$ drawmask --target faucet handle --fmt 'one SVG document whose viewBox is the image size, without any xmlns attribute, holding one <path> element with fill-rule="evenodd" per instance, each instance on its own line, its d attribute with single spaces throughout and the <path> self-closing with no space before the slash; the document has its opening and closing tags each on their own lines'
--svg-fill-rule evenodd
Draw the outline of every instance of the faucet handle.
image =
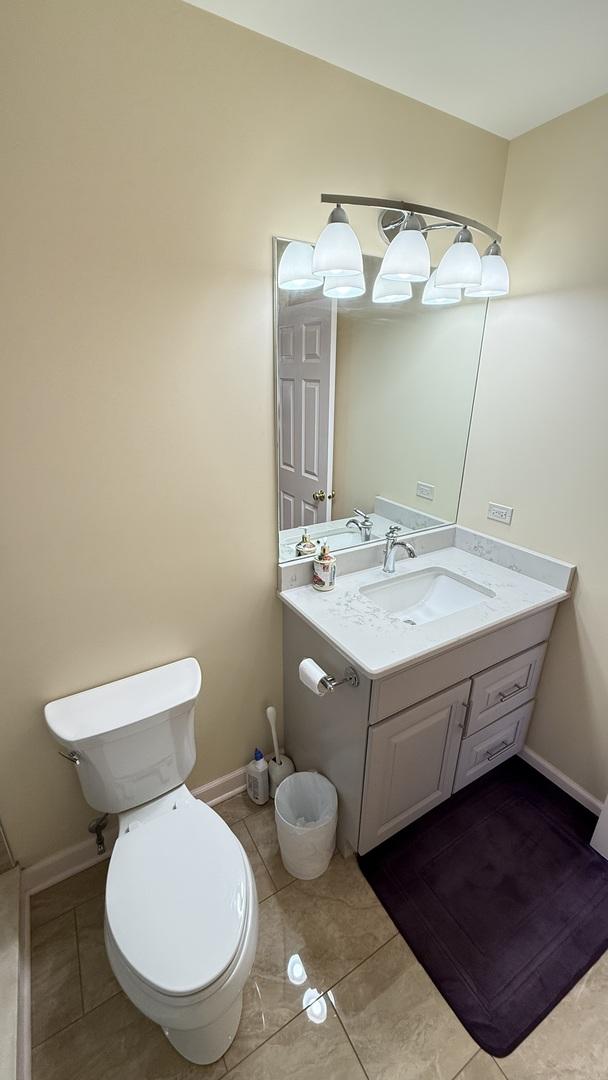
<svg viewBox="0 0 608 1080">
<path fill-rule="evenodd" d="M 364 519 L 364 522 L 370 523 L 371 519 L 368 514 L 368 513 L 361 510 L 355 507 L 353 511 L 356 514 L 360 516 Z"/>
<path fill-rule="evenodd" d="M 397 524 L 392 524 L 388 529 L 386 535 L 386 539 L 393 539 L 400 535 L 401 531 L 401 526 Z"/>
</svg>

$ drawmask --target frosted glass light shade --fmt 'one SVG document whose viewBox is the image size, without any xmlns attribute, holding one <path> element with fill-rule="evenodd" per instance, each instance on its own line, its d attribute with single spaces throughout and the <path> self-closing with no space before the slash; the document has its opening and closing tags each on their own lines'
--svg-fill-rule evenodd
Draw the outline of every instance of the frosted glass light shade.
<svg viewBox="0 0 608 1080">
<path fill-rule="evenodd" d="M 460 302 L 461 296 L 461 291 L 458 287 L 442 288 L 438 288 L 436 284 L 436 276 L 437 272 L 435 269 L 425 286 L 422 298 L 422 304 L 437 306 L 446 306 Z"/>
<path fill-rule="evenodd" d="M 465 288 L 471 286 L 481 286 L 481 258 L 473 242 L 461 242 L 455 241 L 448 249 L 441 260 L 436 271 L 436 287 L 441 288 L 449 287 Z"/>
<path fill-rule="evenodd" d="M 341 274 L 331 275 L 327 275 L 324 282 L 323 291 L 323 296 L 334 299 L 345 299 L 358 297 L 364 294 L 366 289 L 364 276 L 362 272 L 349 275 Z"/>
<path fill-rule="evenodd" d="M 313 276 L 320 278 L 327 274 L 338 275 L 351 275 L 363 272 L 363 264 L 361 248 L 355 232 L 347 222 L 335 221 L 327 224 L 320 234 L 314 249 L 312 268 Z"/>
<path fill-rule="evenodd" d="M 503 257 L 499 254 L 485 254 L 481 259 L 482 274 L 480 286 L 471 286 L 465 289 L 465 297 L 498 297 L 507 295 L 509 291 L 509 272 Z"/>
<path fill-rule="evenodd" d="M 297 241 L 293 241 L 288 244 L 283 253 L 280 260 L 277 277 L 278 285 L 280 289 L 291 291 L 304 291 L 319 287 L 321 283 L 319 279 L 314 277 L 312 272 L 313 246 L 307 243 Z"/>
<path fill-rule="evenodd" d="M 391 242 L 384 256 L 379 275 L 382 279 L 390 281 L 424 281 L 428 279 L 430 272 L 430 254 L 427 242 L 422 232 L 417 229 L 403 229 Z"/>
<path fill-rule="evenodd" d="M 378 274 L 374 283 L 372 297 L 374 303 L 381 303 L 386 304 L 403 302 L 412 299 L 412 284 L 408 281 L 393 281 L 384 279 Z"/>
</svg>

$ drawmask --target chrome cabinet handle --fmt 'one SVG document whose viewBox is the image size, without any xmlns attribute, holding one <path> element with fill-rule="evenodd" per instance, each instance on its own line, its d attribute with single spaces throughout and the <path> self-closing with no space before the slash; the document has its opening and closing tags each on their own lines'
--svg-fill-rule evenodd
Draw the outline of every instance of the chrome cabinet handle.
<svg viewBox="0 0 608 1080">
<path fill-rule="evenodd" d="M 513 687 L 509 692 L 499 692 L 498 695 L 500 701 L 502 702 L 514 696 L 526 688 L 526 684 L 520 685 L 515 683 Z"/>
<path fill-rule="evenodd" d="M 80 758 L 76 752 L 72 751 L 67 754 L 60 750 L 57 752 L 65 759 L 70 762 L 77 767 L 80 766 Z"/>
<path fill-rule="evenodd" d="M 491 760 L 501 754 L 507 749 L 513 746 L 514 742 L 508 743 L 510 742 L 504 741 L 495 751 L 487 751 L 486 756 L 487 760 Z"/>
<path fill-rule="evenodd" d="M 456 726 L 463 731 L 466 726 L 471 706 L 471 701 L 463 704 L 463 709 L 461 717 Z"/>
</svg>

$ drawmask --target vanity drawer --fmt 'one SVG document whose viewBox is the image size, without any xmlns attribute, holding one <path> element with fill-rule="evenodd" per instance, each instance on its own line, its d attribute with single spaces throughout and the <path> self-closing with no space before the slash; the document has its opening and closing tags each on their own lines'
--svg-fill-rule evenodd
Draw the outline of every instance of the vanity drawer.
<svg viewBox="0 0 608 1080">
<path fill-rule="evenodd" d="M 453 790 L 459 790 L 503 761 L 517 753 L 523 747 L 527 730 L 534 706 L 534 700 L 503 716 L 481 731 L 462 739 Z"/>
<path fill-rule="evenodd" d="M 532 648 L 473 677 L 466 733 L 469 736 L 493 723 L 500 717 L 511 712 L 517 706 L 530 700 L 536 692 L 546 648 L 546 642 Z"/>
</svg>

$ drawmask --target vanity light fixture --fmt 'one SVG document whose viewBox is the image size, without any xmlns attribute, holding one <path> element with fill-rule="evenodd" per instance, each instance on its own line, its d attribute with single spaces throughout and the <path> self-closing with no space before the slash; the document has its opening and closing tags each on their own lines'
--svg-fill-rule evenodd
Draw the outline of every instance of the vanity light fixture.
<svg viewBox="0 0 608 1080">
<path fill-rule="evenodd" d="M 306 291 L 320 287 L 321 281 L 313 275 L 312 265 L 314 248 L 312 244 L 292 240 L 286 247 L 279 264 L 277 278 L 279 288 L 289 291 Z"/>
<path fill-rule="evenodd" d="M 407 281 L 396 281 L 383 279 L 379 273 L 374 283 L 372 297 L 374 303 L 388 304 L 404 302 L 412 299 L 413 292 L 411 282 Z"/>
<path fill-rule="evenodd" d="M 425 224 L 424 220 L 416 214 L 408 213 L 400 231 L 391 241 L 380 268 L 379 277 L 384 280 L 417 282 L 426 281 L 430 274 L 430 254 L 427 241 L 422 230 Z"/>
<path fill-rule="evenodd" d="M 438 288 L 436 284 L 436 270 L 434 270 L 426 284 L 423 293 L 421 304 L 432 306 L 446 306 L 455 304 L 460 302 L 461 298 L 461 289 L 456 287 L 442 288 Z"/>
<path fill-rule="evenodd" d="M 480 286 L 470 286 L 465 289 L 465 297 L 498 297 L 507 295 L 509 291 L 509 271 L 501 253 L 501 247 L 497 241 L 492 241 L 481 258 L 482 273 Z"/>
<path fill-rule="evenodd" d="M 482 269 L 480 256 L 473 242 L 472 232 L 465 225 L 457 234 L 452 244 L 445 253 L 437 267 L 436 276 L 436 287 L 453 287 L 464 288 L 470 286 L 480 286 Z"/>
<path fill-rule="evenodd" d="M 365 280 L 363 272 L 349 275 L 343 274 L 327 274 L 324 279 L 323 294 L 326 298 L 339 299 L 355 298 L 364 294 L 366 290 Z"/>
<path fill-rule="evenodd" d="M 373 301 L 377 303 L 397 303 L 411 298 L 411 282 L 426 282 L 422 300 L 423 304 L 439 306 L 456 303 L 461 299 L 461 289 L 470 299 L 505 296 L 509 290 L 509 273 L 500 248 L 501 235 L 477 220 L 440 209 L 399 200 L 329 194 L 321 194 L 321 202 L 335 204 L 315 246 L 293 241 L 287 245 L 279 266 L 278 285 L 280 289 L 312 289 L 323 281 L 323 295 L 337 299 L 354 298 L 365 293 L 362 251 L 343 204 L 380 208 L 379 231 L 388 246 L 373 291 Z M 457 234 L 431 277 L 430 256 L 427 235 L 437 229 L 457 229 Z M 492 241 L 481 259 L 473 241 L 472 230 L 486 235 Z"/>
<path fill-rule="evenodd" d="M 338 201 L 336 206 L 329 216 L 328 223 L 322 231 L 315 245 L 312 264 L 313 276 L 321 278 L 328 274 L 335 275 L 351 275 L 363 273 L 362 251 L 357 237 L 349 222 L 348 216 Z"/>
</svg>

